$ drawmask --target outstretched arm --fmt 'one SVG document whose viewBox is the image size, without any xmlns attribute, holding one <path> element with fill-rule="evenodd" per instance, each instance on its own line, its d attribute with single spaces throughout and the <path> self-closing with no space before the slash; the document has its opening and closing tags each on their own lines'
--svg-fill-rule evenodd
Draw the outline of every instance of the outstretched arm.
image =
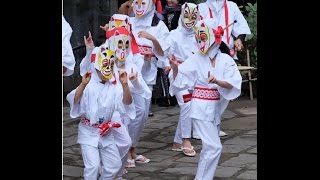
<svg viewBox="0 0 320 180">
<path fill-rule="evenodd" d="M 141 31 L 138 33 L 138 37 L 141 38 L 145 38 L 151 41 L 152 41 L 153 45 L 155 48 L 156 53 L 160 55 L 160 56 L 164 56 L 164 53 L 160 45 L 160 44 L 156 38 L 150 34 L 145 31 Z"/>
<path fill-rule="evenodd" d="M 84 90 L 86 86 L 89 82 L 91 78 L 91 72 L 86 72 L 86 74 L 82 76 L 82 81 L 76 90 L 74 100 L 74 104 L 78 104 L 80 101 Z"/>
<path fill-rule="evenodd" d="M 126 105 L 130 105 L 132 102 L 132 97 L 131 92 L 128 85 L 128 79 L 126 71 L 119 71 L 119 77 L 123 90 L 123 103 Z"/>
</svg>

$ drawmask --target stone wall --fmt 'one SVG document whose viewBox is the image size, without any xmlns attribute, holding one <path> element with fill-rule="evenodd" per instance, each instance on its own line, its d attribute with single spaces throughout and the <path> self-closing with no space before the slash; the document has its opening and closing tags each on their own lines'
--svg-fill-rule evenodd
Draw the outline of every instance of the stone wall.
<svg viewBox="0 0 320 180">
<path fill-rule="evenodd" d="M 63 91 L 68 92 L 75 88 L 81 81 L 81 77 L 79 73 L 79 65 L 82 59 L 85 55 L 85 48 L 83 47 L 84 43 L 83 37 L 88 35 L 88 31 L 90 31 L 93 37 L 96 46 L 98 46 L 105 41 L 104 31 L 99 28 L 100 25 L 103 25 L 108 22 L 109 18 L 118 11 L 118 0 L 63 0 L 63 13 L 65 18 L 73 29 L 73 33 L 71 39 L 71 44 L 73 48 L 79 47 L 74 52 L 76 60 L 76 64 L 75 71 L 73 75 L 69 77 L 64 77 L 63 82 Z"/>
</svg>

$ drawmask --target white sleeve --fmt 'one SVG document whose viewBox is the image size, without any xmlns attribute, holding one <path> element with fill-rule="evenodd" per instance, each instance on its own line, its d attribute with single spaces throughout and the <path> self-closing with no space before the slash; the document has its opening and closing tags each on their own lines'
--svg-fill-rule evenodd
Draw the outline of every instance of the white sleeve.
<svg viewBox="0 0 320 180">
<path fill-rule="evenodd" d="M 233 3 L 230 3 L 230 8 L 232 8 L 234 13 L 235 20 L 237 21 L 234 25 L 232 29 L 232 34 L 236 37 L 237 37 L 241 34 L 245 34 L 247 35 L 251 34 L 251 32 L 247 22 L 237 5 L 238 4 Z"/>
<path fill-rule="evenodd" d="M 172 84 L 169 88 L 169 93 L 171 94 L 175 94 L 179 91 L 186 89 L 193 89 L 193 88 L 198 77 L 196 69 L 196 65 L 192 59 L 192 56 L 191 56 L 183 63 L 179 65 L 178 66 L 178 72 L 176 77 Z"/>
<path fill-rule="evenodd" d="M 97 47 L 91 47 L 93 48 L 86 49 L 86 54 L 85 56 L 82 60 L 80 64 L 80 75 L 82 76 L 87 72 L 90 70 L 91 59 L 93 55 L 94 54 L 98 54 L 96 53 L 99 48 Z"/>
<path fill-rule="evenodd" d="M 75 59 L 72 48 L 71 44 L 68 37 L 64 37 L 63 40 L 63 66 L 67 68 L 67 70 L 64 74 L 64 76 L 69 76 L 73 74 L 75 65 Z M 71 37 L 71 34 L 70 35 Z"/>
<path fill-rule="evenodd" d="M 166 44 L 166 39 L 169 34 L 169 31 L 167 27 L 164 23 L 163 21 L 159 21 L 158 25 L 157 26 L 157 33 L 155 38 L 156 38 L 160 45 L 162 50 L 165 52 L 165 50 L 169 47 L 167 43 Z M 166 56 L 160 56 L 155 50 L 154 53 L 155 55 L 158 59 L 158 61 L 162 61 L 165 63 L 162 65 L 168 65 L 169 61 L 168 63 L 166 63 L 167 59 Z"/>
<path fill-rule="evenodd" d="M 63 52 L 62 56 L 63 66 L 68 69 L 67 70 L 63 75 L 65 76 L 69 76 L 73 74 L 75 65 L 75 59 L 70 41 L 71 36 L 73 31 L 70 25 L 65 19 L 62 15 L 62 47 L 63 45 L 62 54 Z"/>
<path fill-rule="evenodd" d="M 130 81 L 131 85 L 132 83 L 132 88 L 130 88 L 131 92 L 135 94 L 139 94 L 141 96 L 146 99 L 150 99 L 152 95 L 152 91 L 151 93 L 150 89 L 144 80 L 142 76 L 141 71 L 139 71 L 136 65 L 132 63 L 132 64 L 129 65 L 133 68 L 134 72 L 137 72 L 137 79 L 133 81 Z"/>
<path fill-rule="evenodd" d="M 118 111 L 119 112 L 121 117 L 126 117 L 126 116 L 130 118 L 130 119 L 134 119 L 136 117 L 136 113 L 133 99 L 132 102 L 130 105 L 127 105 L 123 104 L 123 92 L 122 85 L 118 83 L 117 83 L 118 85 L 116 87 L 116 99 L 115 97 L 116 103 L 116 111 Z"/>
<path fill-rule="evenodd" d="M 85 108 L 87 100 L 86 94 L 86 89 L 84 89 L 81 99 L 79 103 L 80 104 L 76 104 L 75 105 L 74 100 L 76 89 L 75 89 L 69 93 L 66 98 L 70 105 L 70 116 L 71 118 L 75 118 L 80 117 L 83 113 L 84 115 L 85 111 L 84 108 Z"/>
<path fill-rule="evenodd" d="M 233 87 L 230 89 L 223 88 L 219 86 L 217 88 L 219 92 L 225 99 L 230 100 L 237 98 L 241 93 L 241 89 L 242 79 L 241 75 L 236 64 L 232 58 L 225 58 L 225 68 L 223 74 L 223 79 L 220 80 L 225 81 L 232 85 Z"/>
</svg>

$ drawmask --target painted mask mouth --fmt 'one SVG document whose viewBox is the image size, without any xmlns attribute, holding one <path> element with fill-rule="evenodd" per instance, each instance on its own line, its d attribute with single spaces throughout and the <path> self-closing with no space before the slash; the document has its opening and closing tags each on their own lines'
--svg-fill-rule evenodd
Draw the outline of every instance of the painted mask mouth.
<svg viewBox="0 0 320 180">
<path fill-rule="evenodd" d="M 112 74 L 111 75 L 111 71 L 101 71 L 101 72 L 104 78 L 105 77 L 106 79 L 110 79 Z"/>
<path fill-rule="evenodd" d="M 122 52 L 121 51 L 120 56 L 118 59 L 119 61 L 123 61 L 125 58 L 125 54 L 126 53 Z"/>
<path fill-rule="evenodd" d="M 195 22 L 194 20 L 193 22 L 185 23 L 186 27 L 188 28 L 192 28 L 194 26 Z"/>
<path fill-rule="evenodd" d="M 136 15 L 140 15 L 138 16 L 143 15 L 144 11 L 145 10 L 138 11 L 140 10 L 136 10 Z"/>
</svg>

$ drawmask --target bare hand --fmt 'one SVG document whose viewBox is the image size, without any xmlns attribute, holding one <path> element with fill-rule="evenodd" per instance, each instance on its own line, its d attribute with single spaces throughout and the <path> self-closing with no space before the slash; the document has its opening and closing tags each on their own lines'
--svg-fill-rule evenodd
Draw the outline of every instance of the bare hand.
<svg viewBox="0 0 320 180">
<path fill-rule="evenodd" d="M 135 81 L 137 78 L 137 72 L 135 72 L 134 73 L 133 68 L 131 68 L 131 73 L 129 75 L 129 80 L 131 81 Z"/>
<path fill-rule="evenodd" d="M 208 83 L 216 83 L 217 79 L 213 76 L 210 75 L 210 71 L 208 71 Z"/>
<path fill-rule="evenodd" d="M 155 40 L 155 38 L 150 34 L 145 31 L 141 31 L 139 32 L 138 33 L 138 37 L 141 38 L 145 38 L 152 41 L 153 40 Z"/>
<path fill-rule="evenodd" d="M 92 48 L 90 47 L 94 47 L 94 43 L 92 39 L 91 33 L 89 30 L 89 35 L 87 39 L 85 35 L 84 38 L 84 42 L 87 49 Z"/>
<path fill-rule="evenodd" d="M 170 66 L 166 66 L 164 70 L 164 73 L 167 74 L 170 72 L 171 68 Z"/>
<path fill-rule="evenodd" d="M 170 65 L 173 70 L 173 71 L 177 71 L 178 70 L 178 66 L 179 64 L 177 60 L 173 54 L 172 57 L 173 58 L 169 58 L 170 62 Z"/>
<path fill-rule="evenodd" d="M 120 70 L 119 72 L 118 70 L 119 76 L 119 78 L 122 85 L 125 84 L 129 83 L 128 82 L 128 79 L 126 71 L 122 70 Z"/>
<path fill-rule="evenodd" d="M 109 25 L 108 27 L 108 23 L 103 26 L 100 25 L 100 28 L 105 31 L 108 31 Z"/>
<path fill-rule="evenodd" d="M 241 51 L 243 49 L 243 45 L 241 40 L 240 39 L 236 39 L 234 42 L 236 52 L 237 51 Z"/>
<path fill-rule="evenodd" d="M 145 54 L 144 56 L 144 60 L 147 61 L 151 61 L 152 55 L 150 54 Z"/>
<path fill-rule="evenodd" d="M 90 71 L 86 72 L 82 77 L 82 83 L 85 85 L 87 85 L 89 82 L 90 81 L 92 72 Z"/>
</svg>

